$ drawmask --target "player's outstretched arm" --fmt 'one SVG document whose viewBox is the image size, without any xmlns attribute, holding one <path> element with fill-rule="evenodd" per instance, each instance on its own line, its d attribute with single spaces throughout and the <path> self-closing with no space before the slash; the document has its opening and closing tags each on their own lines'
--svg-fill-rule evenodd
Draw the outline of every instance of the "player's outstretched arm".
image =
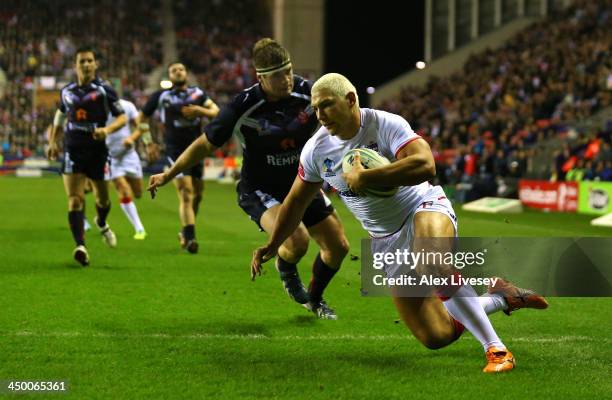
<svg viewBox="0 0 612 400">
<path fill-rule="evenodd" d="M 117 131 L 127 124 L 128 120 L 127 115 L 124 113 L 118 116 L 112 123 L 107 126 L 108 133 L 111 134 Z"/>
<path fill-rule="evenodd" d="M 147 189 L 151 194 L 152 198 L 154 198 L 158 187 L 162 186 L 169 182 L 178 174 L 187 169 L 192 167 L 213 151 L 215 146 L 210 143 L 204 133 L 190 145 L 179 157 L 169 170 L 163 173 L 150 176 L 149 184 Z"/>
<path fill-rule="evenodd" d="M 159 159 L 159 146 L 153 140 L 150 130 L 149 117 L 145 115 L 141 110 L 133 121 L 133 123 L 136 127 L 132 133 L 131 138 L 133 143 L 140 138 L 141 138 L 146 147 L 147 157 L 148 155 L 149 162 L 154 162 Z M 129 142 L 128 145 L 132 145 Z"/>
<path fill-rule="evenodd" d="M 378 185 L 393 186 L 411 186 L 420 184 L 434 177 L 436 173 L 434 157 L 428 144 L 425 140 L 418 139 L 411 142 L 402 148 L 397 155 L 397 161 L 386 166 L 369 170 L 364 170 L 360 172 L 360 178 L 364 187 L 369 187 Z"/>
<path fill-rule="evenodd" d="M 145 134 L 150 136 L 149 126 L 146 122 L 141 125 L 137 125 L 138 113 L 134 118 L 130 119 L 128 117 L 128 124 L 130 135 L 123 140 L 123 143 L 126 148 L 131 148 L 136 142 L 139 138 Z"/>
<path fill-rule="evenodd" d="M 289 193 L 283 202 L 278 213 L 273 230 L 267 244 L 255 250 L 253 254 L 251 269 L 251 279 L 254 280 L 257 274 L 261 276 L 262 264 L 275 256 L 280 246 L 298 227 L 302 219 L 306 209 L 321 188 L 322 183 L 312 183 L 304 181 L 297 176 Z"/>
<path fill-rule="evenodd" d="M 109 135 L 117 131 L 127 123 L 127 117 L 124 112 L 115 119 L 112 123 L 105 127 L 96 128 L 93 133 L 94 139 L 99 140 L 103 140 Z"/>
</svg>

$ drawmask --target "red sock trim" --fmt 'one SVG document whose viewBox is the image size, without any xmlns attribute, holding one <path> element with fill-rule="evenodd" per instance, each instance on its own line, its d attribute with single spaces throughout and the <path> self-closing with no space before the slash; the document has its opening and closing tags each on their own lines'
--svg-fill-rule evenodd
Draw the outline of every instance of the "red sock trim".
<svg viewBox="0 0 612 400">
<path fill-rule="evenodd" d="M 451 284 L 437 288 L 435 292 L 436 296 L 440 298 L 443 301 L 445 301 L 452 297 L 462 286 L 456 285 L 449 285 Z M 457 272 L 450 274 L 457 277 L 461 277 L 461 273 Z M 459 279 L 455 279 L 455 281 L 459 282 Z"/>
<path fill-rule="evenodd" d="M 455 330 L 455 339 L 457 339 L 461 336 L 465 329 L 465 326 L 455 319 L 451 317 Z"/>
<path fill-rule="evenodd" d="M 127 196 L 129 197 L 122 197 L 120 200 L 121 204 L 128 204 L 132 202 L 132 201 L 131 197 Z"/>
<path fill-rule="evenodd" d="M 444 302 L 450 299 L 450 297 L 444 296 L 441 292 L 441 290 L 436 290 L 435 295 L 443 302 Z"/>
</svg>

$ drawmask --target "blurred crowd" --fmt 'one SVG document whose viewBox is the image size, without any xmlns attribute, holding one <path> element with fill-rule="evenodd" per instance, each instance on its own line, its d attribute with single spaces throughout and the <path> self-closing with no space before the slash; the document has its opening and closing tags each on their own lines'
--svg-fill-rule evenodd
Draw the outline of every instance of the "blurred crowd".
<svg viewBox="0 0 612 400">
<path fill-rule="evenodd" d="M 472 55 L 461 70 L 448 77 L 431 79 L 425 87 L 404 87 L 399 97 L 385 103 L 382 108 L 403 115 L 417 132 L 428 139 L 436 158 L 439 184 L 474 183 L 486 191 L 497 191 L 501 179 L 510 180 L 522 177 L 563 180 L 610 179 L 610 130 L 567 135 L 573 124 L 610 105 L 610 92 L 612 88 L 612 58 L 610 53 L 612 0 L 596 1 L 578 0 L 570 7 L 528 27 L 500 48 Z M 148 94 L 145 90 L 148 74 L 162 62 L 162 24 L 159 0 L 144 3 L 116 0 L 53 1 L 32 0 L 0 5 L 0 142 L 3 154 L 23 157 L 44 152 L 45 130 L 53 119 L 53 107 L 34 106 L 35 78 L 52 75 L 59 83 L 73 80 L 74 50 L 83 43 L 93 43 L 100 54 L 100 76 L 119 80 L 124 96 L 142 106 Z M 224 105 L 236 93 L 254 83 L 255 77 L 250 62 L 250 50 L 257 39 L 271 34 L 271 22 L 261 0 L 230 1 L 216 0 L 196 4 L 188 0 L 176 0 L 173 6 L 178 55 L 217 104 Z M 549 139 L 559 139 L 563 147 L 547 160 L 544 144 Z M 231 144 L 219 152 L 219 157 L 234 152 Z"/>
<path fill-rule="evenodd" d="M 612 150 L 610 142 L 610 127 L 606 131 L 602 131 L 597 134 L 586 135 L 582 134 L 574 140 L 564 141 L 562 149 L 555 152 L 552 180 L 559 181 L 612 181 Z"/>
<path fill-rule="evenodd" d="M 271 22 L 260 0 L 226 1 L 219 0 L 199 3 L 196 8 L 190 0 L 182 0 L 173 2 L 179 57 L 196 76 L 198 82 L 203 82 L 208 93 L 218 104 L 226 104 L 235 94 L 257 82 L 251 64 L 251 51 L 255 41 L 264 36 L 271 36 Z"/>
<path fill-rule="evenodd" d="M 100 62 L 99 75 L 121 88 L 123 97 L 135 102 L 141 108 L 149 93 L 146 89 L 148 74 L 162 64 L 162 19 L 159 0 L 145 2 L 122 0 L 56 0 L 52 2 L 30 0 L 19 2 L 0 2 L 0 140 L 1 152 L 8 156 L 27 157 L 33 154 L 43 155 L 46 141 L 45 132 L 53 118 L 54 107 L 42 105 L 35 106 L 36 79 L 45 76 L 54 77 L 58 83 L 66 83 L 74 79 L 74 51 L 84 44 L 94 45 Z M 198 83 L 204 87 L 217 104 L 223 104 L 239 91 L 253 84 L 254 79 L 249 60 L 252 44 L 263 35 L 270 35 L 270 25 L 258 0 L 239 1 L 217 0 L 195 3 L 188 0 L 173 1 L 179 58 L 193 71 Z"/>
<path fill-rule="evenodd" d="M 538 159 L 543 151 L 538 145 L 547 139 L 562 137 L 574 122 L 586 119 L 599 110 L 610 105 L 610 92 L 612 88 L 612 61 L 610 51 L 612 40 L 612 1 L 577 1 L 571 7 L 532 25 L 521 32 L 499 49 L 472 55 L 460 71 L 448 77 L 431 79 L 425 87 L 405 87 L 399 97 L 384 104 L 383 108 L 402 115 L 412 124 L 413 128 L 428 139 L 436 157 L 439 183 L 473 183 L 494 190 L 496 181 L 528 176 L 533 178 L 548 179 L 554 171 L 551 164 Z M 600 138 L 605 144 L 610 142 L 609 133 L 601 132 Z M 579 149 L 570 155 L 581 157 Z"/>
<path fill-rule="evenodd" d="M 0 97 L 0 142 L 5 153 L 27 156 L 33 153 L 42 154 L 45 141 L 44 132 L 51 121 L 54 111 L 51 107 L 43 105 L 35 106 L 36 79 L 44 76 L 54 77 L 57 82 L 69 82 L 74 78 L 74 51 L 83 44 L 93 44 L 99 54 L 101 76 L 119 79 L 126 97 L 138 96 L 144 92 L 147 74 L 161 62 L 160 21 L 158 14 L 159 5 L 156 1 L 148 2 L 134 2 L 126 0 L 85 0 L 77 2 L 66 0 L 56 0 L 49 2 L 39 1 L 5 2 L 0 3 L 0 66 L 5 74 L 5 83 L 0 82 L 4 92 Z"/>
</svg>

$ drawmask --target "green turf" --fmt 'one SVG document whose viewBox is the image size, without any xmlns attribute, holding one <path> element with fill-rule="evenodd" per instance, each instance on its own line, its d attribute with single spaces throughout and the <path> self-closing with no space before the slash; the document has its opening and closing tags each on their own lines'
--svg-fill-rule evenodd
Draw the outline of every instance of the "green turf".
<svg viewBox="0 0 612 400">
<path fill-rule="evenodd" d="M 550 299 L 551 309 L 542 312 L 527 310 L 506 318 L 503 314 L 491 316 L 495 327 L 517 358 L 518 368 L 510 374 L 492 377 L 479 372 L 485 362 L 479 344 L 468 334 L 448 348 L 431 352 L 417 343 L 400 323 L 390 299 L 359 297 L 359 261 L 346 261 L 326 295 L 339 314 L 339 321 L 319 321 L 286 297 L 274 271 L 253 282 L 248 279 L 251 250 L 266 239 L 236 205 L 233 185 L 209 184 L 198 220 L 200 253 L 194 257 L 179 250 L 176 235 L 179 229 L 176 196 L 172 187 L 163 188 L 154 202 L 146 197 L 137 203 L 149 236 L 143 243 L 131 239 L 132 230 L 115 202 L 109 221 L 120 239 L 117 249 L 106 249 L 95 231 L 87 235 L 92 261 L 91 268 L 78 268 L 70 257 L 73 246 L 67 223 L 65 195 L 59 178 L 33 179 L 0 178 L 0 380 L 69 380 L 71 398 L 87 399 L 238 398 L 340 399 L 525 398 L 603 398 L 611 394 L 611 299 Z M 610 235 L 612 230 L 589 227 L 589 218 L 578 215 L 528 213 L 504 217 L 458 212 L 461 235 L 561 236 Z M 351 253 L 359 254 L 360 239 L 366 235 L 342 206 L 338 207 L 351 242 Z M 313 244 L 301 270 L 306 280 L 316 249 Z M 88 197 L 89 216 L 93 216 L 93 199 Z"/>
</svg>

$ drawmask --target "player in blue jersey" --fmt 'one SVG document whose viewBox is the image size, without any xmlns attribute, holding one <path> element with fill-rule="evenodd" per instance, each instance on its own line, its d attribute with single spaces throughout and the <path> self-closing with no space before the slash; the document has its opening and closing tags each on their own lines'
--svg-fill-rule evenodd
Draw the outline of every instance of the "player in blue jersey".
<svg viewBox="0 0 612 400">
<path fill-rule="evenodd" d="M 165 149 L 164 160 L 167 167 L 171 167 L 186 148 L 200 136 L 204 117 L 212 119 L 219 113 L 219 108 L 201 87 L 187 85 L 187 69 L 182 63 L 176 62 L 168 65 L 168 75 L 173 88 L 158 91 L 152 94 L 140 113 L 137 122 L 137 126 L 146 126 L 148 120 L 155 112 L 159 110 L 159 117 L 164 126 L 164 135 Z M 191 253 L 197 253 L 198 247 L 195 231 L 195 220 L 202 197 L 203 185 L 203 162 L 201 161 L 179 175 L 173 176 L 179 199 L 179 215 L 182 227 L 179 237 L 182 247 Z"/>
<path fill-rule="evenodd" d="M 87 178 L 93 183 L 97 214 L 95 221 L 106 244 L 111 247 L 116 247 L 116 238 L 106 221 L 110 208 L 108 186 L 104 179 L 104 175 L 108 154 L 105 142 L 106 137 L 126 124 L 126 119 L 116 94 L 112 87 L 101 80 L 96 74 L 98 64 L 94 50 L 90 47 L 81 47 L 76 52 L 75 69 L 78 81 L 66 85 L 60 92 L 60 104 L 55 116 L 53 126 L 50 132 L 47 156 L 51 159 L 56 159 L 60 152 L 59 143 L 63 129 L 64 135 L 64 154 L 62 162 L 62 171 L 64 185 L 68 200 L 68 218 L 71 231 L 76 244 L 73 256 L 83 267 L 89 264 L 89 254 L 85 246 L 83 205 Z M 106 125 L 109 112 L 116 118 L 111 124 Z"/>
<path fill-rule="evenodd" d="M 253 61 L 259 82 L 236 96 L 231 103 L 222 109 L 218 117 L 205 127 L 204 132 L 176 161 L 167 172 L 150 177 L 149 190 L 154 194 L 157 187 L 165 184 L 182 171 L 187 170 L 229 139 L 234 133 L 243 146 L 243 161 L 240 181 L 237 187 L 239 205 L 261 229 L 269 233 L 273 227 L 279 208 L 297 175 L 300 153 L 304 145 L 318 127 L 318 123 L 310 105 L 311 82 L 293 74 L 289 52 L 273 39 L 265 38 L 256 43 L 253 50 Z M 340 267 L 349 247 L 342 225 L 329 200 L 321 190 L 306 209 L 302 222 L 279 249 L 276 265 L 285 289 L 290 297 L 324 319 L 337 319 L 336 313 L 323 301 L 323 292 Z M 310 236 L 316 241 L 321 249 L 313 265 L 313 276 L 307 291 L 302 283 L 297 270 L 297 263 L 306 254 Z"/>
</svg>

